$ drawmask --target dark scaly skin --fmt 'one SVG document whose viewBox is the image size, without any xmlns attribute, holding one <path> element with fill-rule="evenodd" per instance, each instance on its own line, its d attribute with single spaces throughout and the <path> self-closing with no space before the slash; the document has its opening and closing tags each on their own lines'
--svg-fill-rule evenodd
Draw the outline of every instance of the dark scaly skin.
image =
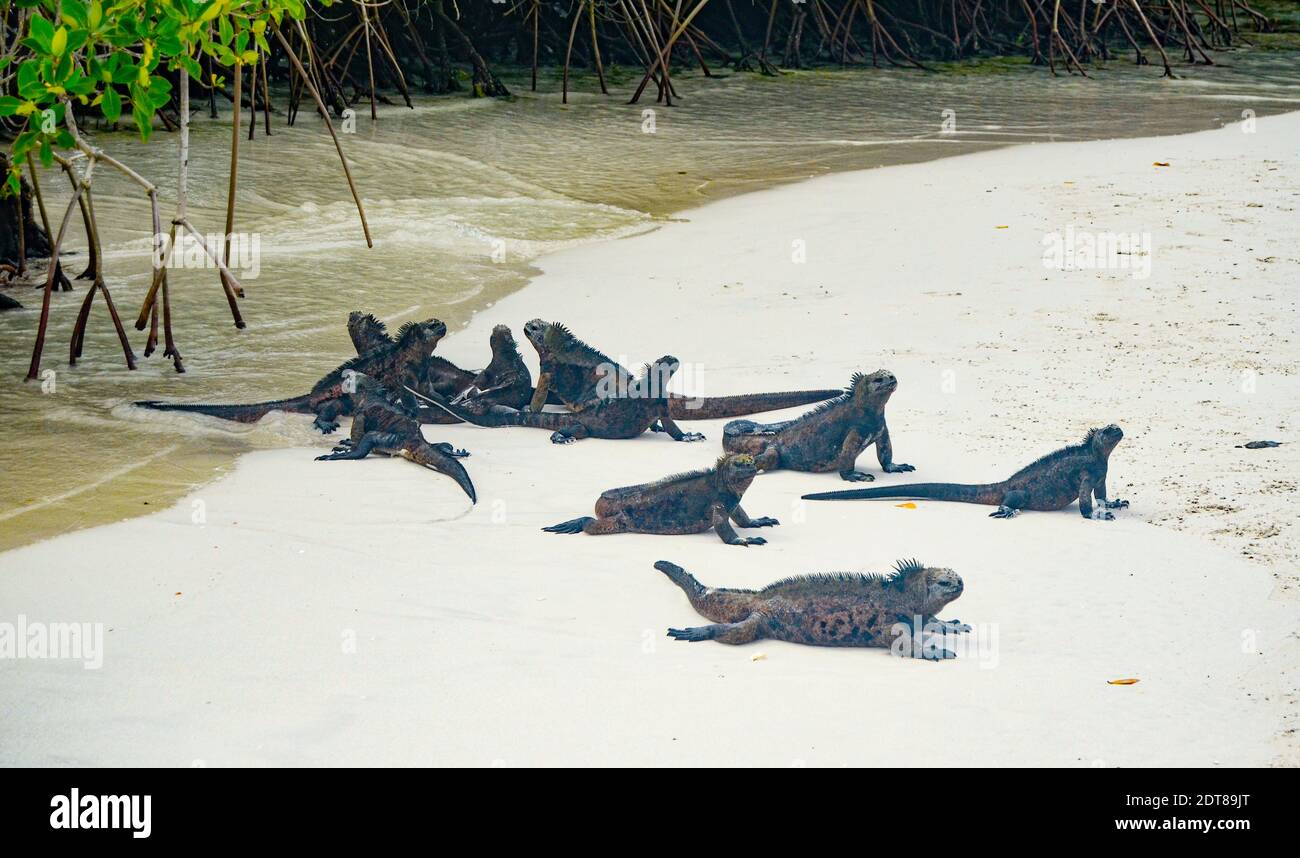
<svg viewBox="0 0 1300 858">
<path fill-rule="evenodd" d="M 742 546 L 767 544 L 763 537 L 740 538 L 731 525 L 731 521 L 741 528 L 760 528 L 780 524 L 775 518 L 750 518 L 740 505 L 741 499 L 757 473 L 752 457 L 744 454 L 720 457 L 714 468 L 677 475 L 650 483 L 612 489 L 603 493 L 595 505 L 596 517 L 584 517 L 543 528 L 546 532 L 599 535 L 617 533 L 640 533 L 674 535 L 702 533 L 711 529 L 727 544 Z"/>
<path fill-rule="evenodd" d="M 348 317 L 347 330 L 356 351 L 359 356 L 392 343 L 392 339 L 388 333 L 386 325 L 372 314 L 368 314 L 358 311 L 354 311 Z"/>
<path fill-rule="evenodd" d="M 362 459 L 373 453 L 390 456 L 399 456 L 427 468 L 449 476 L 457 483 L 471 500 L 476 503 L 476 491 L 468 474 L 458 460 L 469 455 L 466 451 L 456 449 L 446 443 L 430 443 L 423 436 L 416 410 L 365 375 L 357 374 L 354 378 L 355 389 L 350 395 L 353 417 L 350 438 L 336 447 L 332 453 L 317 457 L 318 462 Z"/>
<path fill-rule="evenodd" d="M 491 362 L 472 379 L 468 388 L 463 390 L 454 402 L 471 401 L 522 409 L 529 404 L 534 391 L 531 373 L 520 354 L 518 346 L 509 327 L 505 325 L 498 325 L 493 328 L 490 340 L 492 351 Z"/>
<path fill-rule="evenodd" d="M 472 401 L 477 408 L 487 408 L 497 404 L 520 409 L 528 403 L 533 390 L 531 374 L 519 353 L 517 345 L 508 326 L 497 325 L 490 336 L 492 356 L 488 366 L 477 373 L 462 369 L 450 361 L 436 355 L 431 356 L 421 367 L 416 384 L 411 386 L 419 393 L 459 403 Z M 461 423 L 460 419 L 439 408 L 421 408 L 419 420 L 425 423 L 448 424 Z"/>
<path fill-rule="evenodd" d="M 429 321 L 404 325 L 390 342 L 344 363 L 317 382 L 309 393 L 288 399 L 240 405 L 163 403 L 155 401 L 137 402 L 138 406 L 160 410 L 198 413 L 239 422 L 254 423 L 273 410 L 316 414 L 315 426 L 326 435 L 338 428 L 337 417 L 352 413 L 348 395 L 355 374 L 367 375 L 389 390 L 398 391 L 419 383 L 423 365 L 446 332 L 446 325 L 435 318 Z M 408 398 L 408 403 L 414 407 L 414 398 Z"/>
<path fill-rule="evenodd" d="M 819 646 L 891 648 L 902 634 L 908 644 L 919 636 L 922 645 L 899 646 L 900 655 L 918 655 L 931 661 L 955 656 L 939 645 L 943 635 L 971 631 L 958 620 L 942 621 L 935 616 L 964 591 L 962 578 L 950 569 L 927 567 L 913 560 L 899 563 L 894 574 L 889 576 L 837 573 L 786 578 L 760 590 L 707 588 L 681 567 L 664 560 L 653 564 L 684 591 L 695 610 L 715 624 L 707 626 L 668 630 L 668 635 L 678 640 L 693 641 L 714 640 L 731 645 L 767 639 Z"/>
<path fill-rule="evenodd" d="M 1064 509 L 1077 499 L 1081 515 L 1086 519 L 1113 520 L 1114 516 L 1110 510 L 1129 507 L 1128 500 L 1109 500 L 1106 484 L 1109 456 L 1124 435 L 1119 426 L 1112 424 L 1105 427 L 1092 429 L 1082 443 L 1069 446 L 1041 458 L 999 483 L 975 484 L 927 483 L 809 494 L 802 497 L 809 500 L 830 500 L 896 498 L 911 498 L 995 505 L 999 508 L 989 516 L 998 518 L 1011 518 L 1021 510 L 1052 511 Z M 1093 497 L 1101 509 L 1094 510 Z"/>
<path fill-rule="evenodd" d="M 429 402 L 447 411 L 455 417 L 478 426 L 494 428 L 515 426 L 544 429 L 552 432 L 551 442 L 564 445 L 583 438 L 624 439 L 638 437 L 658 421 L 675 441 L 704 441 L 703 434 L 682 431 L 668 414 L 668 400 L 660 394 L 680 364 L 673 356 L 666 356 L 647 368 L 646 375 L 630 386 L 627 397 L 597 400 L 578 413 L 522 411 L 499 405 L 485 408 L 471 402 L 456 406 L 439 397 L 429 397 Z"/>
<path fill-rule="evenodd" d="M 529 410 L 540 411 L 545 403 L 558 400 L 572 411 L 581 412 L 613 391 L 615 396 L 635 382 L 633 374 L 608 356 L 578 339 L 561 324 L 534 319 L 525 324 L 525 336 L 538 352 L 540 372 Z M 820 390 L 751 394 L 722 397 L 687 397 L 666 392 L 670 418 L 693 420 L 720 419 L 810 404 L 838 396 L 841 390 Z"/>
<path fill-rule="evenodd" d="M 897 386 L 896 378 L 885 369 L 869 374 L 855 373 L 848 388 L 839 396 L 796 419 L 773 424 L 763 424 L 745 420 L 732 421 L 724 427 L 723 448 L 728 452 L 745 452 L 754 455 L 759 468 L 764 471 L 783 469 L 818 473 L 837 472 L 845 481 L 873 481 L 873 476 L 855 469 L 856 458 L 869 446 L 875 444 L 879 464 L 885 473 L 914 471 L 914 466 L 893 462 L 891 441 L 884 413 L 886 404 Z"/>
</svg>

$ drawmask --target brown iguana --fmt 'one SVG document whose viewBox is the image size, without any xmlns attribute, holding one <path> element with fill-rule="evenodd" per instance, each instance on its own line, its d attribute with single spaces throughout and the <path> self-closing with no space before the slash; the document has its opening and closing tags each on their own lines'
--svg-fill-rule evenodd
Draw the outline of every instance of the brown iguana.
<svg viewBox="0 0 1300 858">
<path fill-rule="evenodd" d="M 596 401 L 580 413 L 523 411 L 503 406 L 486 406 L 473 400 L 455 406 L 437 395 L 426 397 L 428 401 L 460 419 L 475 425 L 494 428 L 516 426 L 536 428 L 552 431 L 551 442 L 564 445 L 583 438 L 626 439 L 637 437 L 658 421 L 675 441 L 704 441 L 703 434 L 681 430 L 669 416 L 668 401 L 663 394 L 667 382 L 680 365 L 675 357 L 666 356 L 645 368 L 643 376 L 633 382 L 622 397 Z"/>
<path fill-rule="evenodd" d="M 539 412 L 550 396 L 557 397 L 570 410 L 581 411 L 603 399 L 620 396 L 636 380 L 631 372 L 609 357 L 578 339 L 562 324 L 533 319 L 524 326 L 525 335 L 539 353 L 540 373 L 529 409 Z M 665 391 L 670 418 L 692 420 L 719 419 L 810 404 L 837 396 L 841 390 L 817 390 L 718 397 L 689 397 Z"/>
<path fill-rule="evenodd" d="M 422 435 L 417 410 L 362 373 L 355 373 L 354 389 L 350 396 L 353 418 L 350 436 L 329 454 L 316 457 L 318 461 L 360 460 L 372 453 L 391 456 L 400 456 L 427 468 L 451 476 L 472 501 L 476 503 L 476 491 L 467 472 L 457 459 L 469 456 L 468 452 L 456 449 L 449 443 L 430 443 Z"/>
<path fill-rule="evenodd" d="M 899 655 L 918 655 L 929 660 L 956 657 L 941 645 L 944 635 L 968 632 L 972 629 L 958 620 L 942 621 L 935 615 L 963 593 L 962 577 L 950 569 L 927 567 L 914 560 L 898 562 L 894 575 L 835 573 L 785 578 L 760 590 L 707 588 L 682 567 L 664 560 L 653 564 L 685 592 L 693 608 L 715 624 L 701 627 L 668 630 L 668 636 L 689 642 L 711 640 L 729 644 L 742 644 L 763 638 L 810 645 L 889 648 Z"/>
<path fill-rule="evenodd" d="M 354 374 L 366 374 L 390 390 L 400 392 L 407 386 L 419 384 L 423 365 L 446 332 L 446 324 L 436 319 L 414 322 L 403 325 L 393 340 L 346 362 L 317 382 L 309 393 L 287 399 L 249 404 L 187 404 L 152 401 L 136 402 L 138 406 L 159 410 L 199 413 L 239 422 L 254 423 L 271 411 L 278 410 L 296 413 L 315 413 L 315 427 L 327 434 L 338 429 L 337 417 L 351 412 L 350 394 Z"/>
<path fill-rule="evenodd" d="M 1112 424 L 1102 428 L 1091 429 L 1081 444 L 1071 445 L 1041 458 L 999 483 L 972 485 L 944 483 L 927 483 L 809 494 L 802 497 L 809 500 L 830 500 L 888 498 L 912 498 L 996 505 L 998 509 L 989 515 L 996 518 L 1011 518 L 1021 510 L 1052 511 L 1064 509 L 1077 499 L 1082 517 L 1111 520 L 1115 517 L 1109 510 L 1129 507 L 1128 500 L 1108 500 L 1106 482 L 1109 455 L 1124 436 L 1119 426 Z M 1093 502 L 1094 495 L 1102 508 L 1094 513 Z"/>
<path fill-rule="evenodd" d="M 750 518 L 740 505 L 741 498 L 757 473 L 752 457 L 745 455 L 725 455 L 719 458 L 714 468 L 675 475 L 654 482 L 608 490 L 601 495 L 595 506 L 596 517 L 582 517 L 544 528 L 548 533 L 584 533 L 595 535 L 619 533 L 682 534 L 702 533 L 712 528 L 726 544 L 743 546 L 767 544 L 763 537 L 739 538 L 729 521 L 743 528 L 759 528 L 780 524 L 775 518 Z"/>
<path fill-rule="evenodd" d="M 881 469 L 886 473 L 913 471 L 914 466 L 892 462 L 892 448 L 884 411 L 887 402 L 897 387 L 896 378 L 889 371 L 879 370 L 869 375 L 855 372 L 846 391 L 799 418 L 774 424 L 762 424 L 747 420 L 732 421 L 724 427 L 723 448 L 729 452 L 745 452 L 753 455 L 761 471 L 784 469 L 820 473 L 835 471 L 846 481 L 872 481 L 875 477 L 855 469 L 856 458 L 874 442 Z"/>
</svg>

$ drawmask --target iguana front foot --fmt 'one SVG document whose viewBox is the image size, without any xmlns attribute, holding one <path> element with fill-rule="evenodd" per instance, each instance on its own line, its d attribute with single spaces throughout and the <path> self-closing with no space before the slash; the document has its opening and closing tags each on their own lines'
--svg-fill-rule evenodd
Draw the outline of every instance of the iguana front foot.
<svg viewBox="0 0 1300 858">
<path fill-rule="evenodd" d="M 728 541 L 726 544 L 747 547 L 751 545 L 763 545 L 767 544 L 767 540 L 762 537 L 738 537 Z"/>
<path fill-rule="evenodd" d="M 915 467 L 909 464 L 899 463 L 890 463 L 892 464 L 882 466 L 882 470 L 886 473 L 893 473 L 910 472 L 915 471 Z"/>
<path fill-rule="evenodd" d="M 939 661 L 947 659 L 954 659 L 958 656 L 953 651 L 932 645 L 923 645 L 921 656 L 923 660 L 934 661 Z"/>
<path fill-rule="evenodd" d="M 695 432 L 683 432 L 682 436 L 676 440 L 683 442 L 693 442 L 706 440 L 706 436 L 701 433 Z"/>
<path fill-rule="evenodd" d="M 670 627 L 667 631 L 667 635 L 679 641 L 698 642 L 712 639 L 717 635 L 720 625 L 698 627 L 683 629 L 674 629 Z"/>
<path fill-rule="evenodd" d="M 846 481 L 857 482 L 869 482 L 874 481 L 874 476 L 865 472 L 849 469 L 851 470 L 839 471 L 840 478 Z"/>
<path fill-rule="evenodd" d="M 935 619 L 926 626 L 936 632 L 947 634 L 955 634 L 968 633 L 972 631 L 972 627 L 956 619 L 947 621 Z"/>
<path fill-rule="evenodd" d="M 323 434 L 331 434 L 339 429 L 339 423 L 335 420 L 327 420 L 317 417 L 313 422 L 313 426 Z"/>
<path fill-rule="evenodd" d="M 572 436 L 556 430 L 550 437 L 550 441 L 554 444 L 569 444 L 574 443 L 577 439 Z"/>
<path fill-rule="evenodd" d="M 440 442 L 431 445 L 436 449 L 446 455 L 456 458 L 461 458 L 470 457 L 471 454 L 466 450 L 454 448 L 452 444 L 445 442 Z"/>
<path fill-rule="evenodd" d="M 778 520 L 772 517 L 762 517 L 758 518 L 750 519 L 748 523 L 739 526 L 749 528 L 756 528 L 776 526 L 780 524 Z"/>
<path fill-rule="evenodd" d="M 1019 510 L 1008 506 L 1003 505 L 998 507 L 995 511 L 989 514 L 989 517 L 1007 519 L 1012 518 L 1019 514 Z"/>
<path fill-rule="evenodd" d="M 1120 499 L 1116 499 L 1114 500 L 1107 500 L 1102 503 L 1106 509 L 1127 509 L 1130 505 L 1129 501 Z"/>
<path fill-rule="evenodd" d="M 1115 520 L 1114 514 L 1108 510 L 1099 510 L 1101 509 L 1093 511 L 1090 517 L 1094 520 L 1111 521 Z"/>
</svg>

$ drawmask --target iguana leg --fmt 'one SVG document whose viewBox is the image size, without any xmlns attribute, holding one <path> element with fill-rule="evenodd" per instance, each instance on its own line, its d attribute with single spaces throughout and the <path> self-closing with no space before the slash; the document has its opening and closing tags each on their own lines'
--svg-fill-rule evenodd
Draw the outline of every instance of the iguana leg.
<svg viewBox="0 0 1300 858">
<path fill-rule="evenodd" d="M 1130 507 L 1129 501 L 1120 499 L 1108 500 L 1107 495 L 1106 480 L 1104 475 L 1100 482 L 1093 487 L 1093 494 L 1096 500 L 1106 509 L 1122 509 Z"/>
<path fill-rule="evenodd" d="M 1009 519 L 1017 516 L 1028 499 L 1026 492 L 1017 490 L 1006 493 L 1002 499 L 1001 505 L 988 517 Z"/>
<path fill-rule="evenodd" d="M 344 411 L 344 406 L 338 399 L 325 402 L 318 410 L 312 425 L 324 434 L 330 434 L 339 428 L 337 417 Z"/>
<path fill-rule="evenodd" d="M 543 410 L 546 403 L 551 379 L 550 373 L 540 373 L 537 382 L 532 399 L 527 407 L 529 411 L 539 412 Z"/>
<path fill-rule="evenodd" d="M 564 427 L 554 432 L 550 437 L 551 442 L 555 444 L 568 444 L 578 440 L 589 437 L 589 431 L 585 425 L 579 423 L 575 423 Z"/>
<path fill-rule="evenodd" d="M 355 460 L 365 458 L 377 447 L 393 447 L 401 444 L 401 440 L 397 434 L 373 432 L 365 434 L 352 448 L 316 457 L 317 461 Z"/>
<path fill-rule="evenodd" d="M 924 630 L 940 634 L 954 634 L 967 633 L 972 631 L 972 627 L 956 619 L 950 620 L 942 620 L 935 616 L 931 616 L 925 619 L 922 626 Z"/>
<path fill-rule="evenodd" d="M 838 460 L 840 478 L 846 481 L 875 481 L 873 476 L 855 469 L 854 464 L 862 449 L 862 441 L 860 433 L 855 429 L 849 432 L 842 444 Z"/>
<path fill-rule="evenodd" d="M 739 527 L 746 528 L 758 528 L 779 525 L 779 521 L 771 517 L 762 517 L 755 519 L 750 518 L 739 504 L 731 511 L 731 518 Z"/>
<path fill-rule="evenodd" d="M 739 546 L 760 545 L 766 544 L 766 540 L 762 537 L 740 537 L 731 526 L 727 511 L 719 505 L 714 505 L 712 512 L 712 526 L 717 534 L 726 544 Z"/>
<path fill-rule="evenodd" d="M 878 460 L 883 472 L 888 473 L 910 472 L 916 470 L 911 464 L 894 463 L 892 459 L 893 452 L 888 429 L 886 425 L 881 431 L 875 442 Z"/>
<path fill-rule="evenodd" d="M 695 432 L 685 432 L 679 428 L 673 420 L 666 416 L 659 419 L 664 431 L 667 432 L 674 441 L 691 442 L 705 440 L 705 435 Z"/>
<path fill-rule="evenodd" d="M 1092 499 L 1093 491 L 1093 483 L 1085 477 L 1081 482 L 1078 497 L 1080 514 L 1086 519 L 1107 520 L 1114 520 L 1114 514 L 1105 508 L 1094 511 Z"/>
<path fill-rule="evenodd" d="M 746 619 L 736 623 L 723 623 L 684 629 L 669 629 L 667 635 L 675 639 L 692 642 L 710 640 L 735 645 L 749 643 L 761 637 L 762 615 L 756 612 L 749 615 Z"/>
<path fill-rule="evenodd" d="M 452 444 L 444 442 L 440 442 L 429 445 L 430 446 L 448 456 L 455 458 L 461 458 L 468 457 L 471 455 L 467 450 L 454 448 Z"/>
</svg>

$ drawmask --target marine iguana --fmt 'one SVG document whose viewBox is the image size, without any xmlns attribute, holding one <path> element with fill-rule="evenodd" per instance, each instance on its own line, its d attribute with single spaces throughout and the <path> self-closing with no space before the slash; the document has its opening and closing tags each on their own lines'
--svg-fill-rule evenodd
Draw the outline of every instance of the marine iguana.
<svg viewBox="0 0 1300 858">
<path fill-rule="evenodd" d="M 713 468 L 675 475 L 654 482 L 608 490 L 601 495 L 595 506 L 596 517 L 582 517 L 544 528 L 547 532 L 571 534 L 580 532 L 595 535 L 618 533 L 685 534 L 702 533 L 712 528 L 726 544 L 742 546 L 767 544 L 763 537 L 740 538 L 731 526 L 730 520 L 743 528 L 759 528 L 780 524 L 774 517 L 750 518 L 740 505 L 741 498 L 757 474 L 752 457 L 743 454 L 721 456 Z"/>
<path fill-rule="evenodd" d="M 490 339 L 492 354 L 490 363 L 471 379 L 469 386 L 463 390 L 452 400 L 454 404 L 470 400 L 521 409 L 529 403 L 534 390 L 530 371 L 524 362 L 510 328 L 505 325 L 497 325 L 493 329 Z"/>
<path fill-rule="evenodd" d="M 830 500 L 896 498 L 912 498 L 994 505 L 998 507 L 989 517 L 1011 518 L 1021 510 L 1054 511 L 1064 509 L 1077 499 L 1082 517 L 1103 520 L 1114 520 L 1113 509 L 1128 508 L 1127 500 L 1109 500 L 1106 485 L 1109 455 L 1124 436 L 1121 427 L 1112 424 L 1090 430 L 1082 443 L 1069 446 L 1042 457 L 999 483 L 972 485 L 944 483 L 926 483 L 818 493 L 803 495 L 806 500 Z M 1094 495 L 1102 508 L 1094 513 L 1093 502 Z"/>
<path fill-rule="evenodd" d="M 355 387 L 350 395 L 353 417 L 350 436 L 329 454 L 316 457 L 318 461 L 360 460 L 372 453 L 391 456 L 400 456 L 427 468 L 449 476 L 460 486 L 472 502 L 476 503 L 476 491 L 467 472 L 457 459 L 469 456 L 468 452 L 456 449 L 449 443 L 429 443 L 421 432 L 417 410 L 364 374 L 358 373 L 354 376 Z"/>
<path fill-rule="evenodd" d="M 884 413 L 885 406 L 897 386 L 896 377 L 885 369 L 869 374 L 855 373 L 845 391 L 799 418 L 774 424 L 763 424 L 747 420 L 732 421 L 724 427 L 723 448 L 729 452 L 746 452 L 753 455 L 761 471 L 784 469 L 818 473 L 837 471 L 845 481 L 872 481 L 875 477 L 854 468 L 856 458 L 874 442 L 881 469 L 886 473 L 915 471 L 912 465 L 893 462 L 891 441 Z"/>
<path fill-rule="evenodd" d="M 460 405 L 453 405 L 437 395 L 424 398 L 456 417 L 475 425 L 494 428 L 514 426 L 537 428 L 552 431 L 551 442 L 564 445 L 583 438 L 625 439 L 637 437 L 658 420 L 673 440 L 687 442 L 704 440 L 703 434 L 681 430 L 669 416 L 668 402 L 663 393 L 664 387 L 681 364 L 675 357 L 666 356 L 646 367 L 642 377 L 634 381 L 626 397 L 598 400 L 579 413 L 522 411 L 503 406 L 489 406 L 470 400 Z"/>
<path fill-rule="evenodd" d="M 386 324 L 372 314 L 363 313 L 359 311 L 354 311 L 348 316 L 347 329 L 351 340 L 358 355 L 363 355 L 370 351 L 392 343 L 392 339 L 388 333 Z"/>
<path fill-rule="evenodd" d="M 790 577 L 776 582 L 760 590 L 707 588 L 681 566 L 662 560 L 653 565 L 684 591 L 694 609 L 715 624 L 701 627 L 668 630 L 668 636 L 685 641 L 715 640 L 727 644 L 742 644 L 763 638 L 810 645 L 890 648 L 900 655 L 919 655 L 928 660 L 956 657 L 952 652 L 939 646 L 943 635 L 969 632 L 971 628 L 957 620 L 939 621 L 935 615 L 964 592 L 962 578 L 950 569 L 925 566 L 915 560 L 898 562 L 894 575 L 837 573 Z M 908 641 L 913 646 L 895 646 Z"/>
<path fill-rule="evenodd" d="M 540 411 L 550 397 L 556 397 L 571 410 L 579 412 L 604 399 L 620 396 L 636 380 L 631 372 L 606 355 L 578 339 L 562 324 L 533 319 L 524 326 L 525 335 L 539 354 L 540 372 L 529 410 Z M 664 392 L 672 419 L 691 420 L 719 419 L 810 404 L 837 396 L 842 391 L 829 389 L 716 397 L 687 397 L 680 394 Z"/>
<path fill-rule="evenodd" d="M 424 322 L 412 322 L 402 326 L 393 340 L 344 363 L 317 382 L 309 393 L 287 399 L 249 404 L 190 404 L 143 401 L 134 404 L 146 408 L 204 414 L 238 422 L 253 423 L 273 410 L 316 414 L 314 425 L 326 435 L 338 428 L 337 417 L 351 412 L 350 392 L 355 374 L 365 374 L 390 390 L 401 393 L 405 387 L 419 384 L 426 361 L 447 330 L 443 321 L 432 319 Z M 414 399 L 407 402 L 414 407 Z"/>
</svg>

